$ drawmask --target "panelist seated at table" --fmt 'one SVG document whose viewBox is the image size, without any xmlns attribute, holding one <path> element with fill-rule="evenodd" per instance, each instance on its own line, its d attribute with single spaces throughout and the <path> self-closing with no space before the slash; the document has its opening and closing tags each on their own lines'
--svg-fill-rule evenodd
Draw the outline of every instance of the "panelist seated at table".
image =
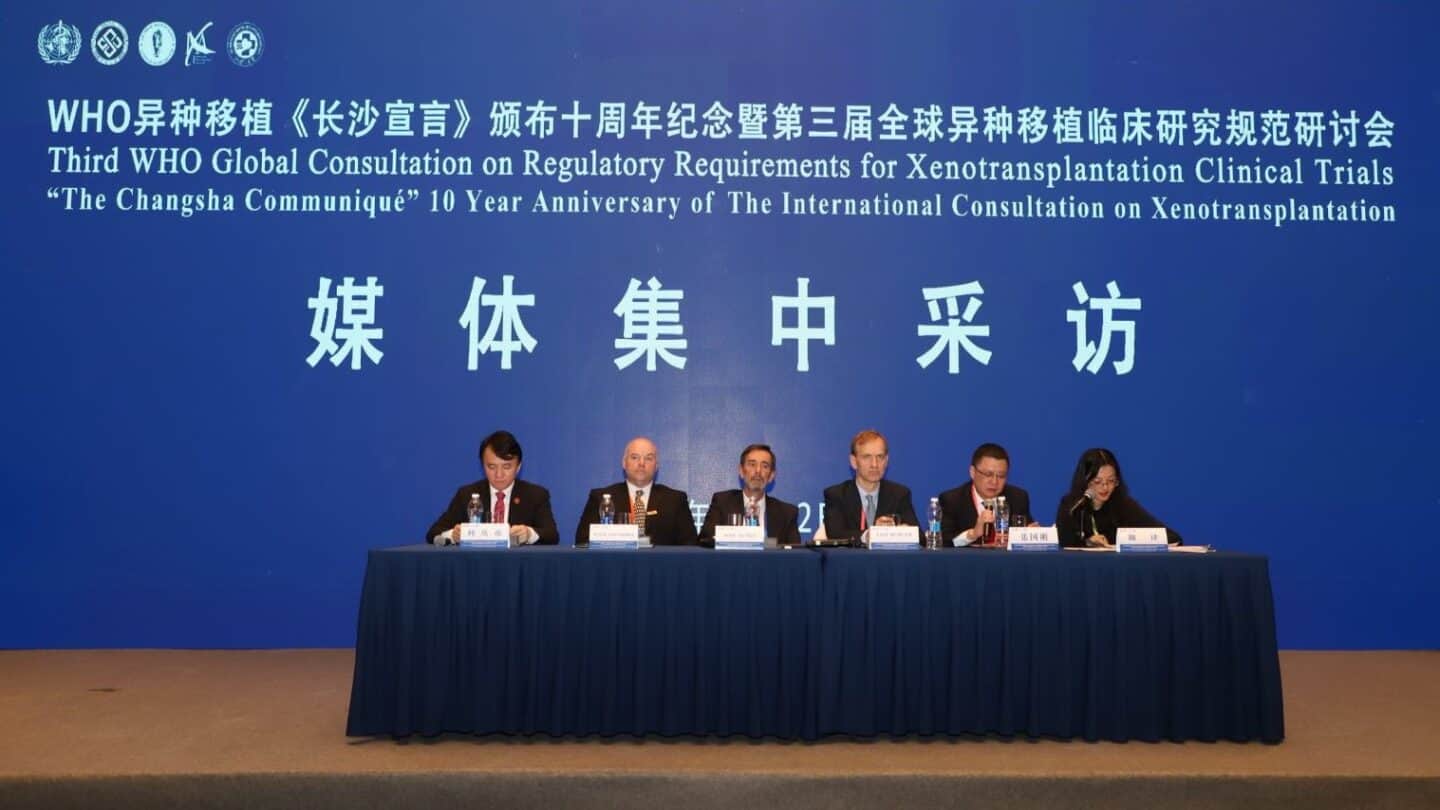
<svg viewBox="0 0 1440 810">
<path fill-rule="evenodd" d="M 518 479 L 523 459 L 523 451 L 518 441 L 511 433 L 502 430 L 494 432 L 481 441 L 479 455 L 486 478 L 462 486 L 458 489 L 443 513 L 427 530 L 426 542 L 441 544 L 459 543 L 461 525 L 469 520 L 469 505 L 474 494 L 480 494 L 480 521 L 490 523 L 508 523 L 511 542 L 517 544 L 558 544 L 558 529 L 554 519 L 548 490 L 541 486 Z"/>
<path fill-rule="evenodd" d="M 943 492 L 939 497 L 941 510 L 942 536 L 946 542 L 943 547 L 960 547 L 972 544 L 983 537 L 987 525 L 993 526 L 995 519 L 994 511 L 986 507 L 985 502 L 1004 496 L 1009 512 L 1011 525 L 1030 525 L 1035 525 L 1027 491 L 1008 483 L 1010 459 L 1006 450 L 996 443 L 983 443 L 973 451 L 969 469 L 970 481 L 965 484 Z"/>
<path fill-rule="evenodd" d="M 767 538 L 772 537 L 781 545 L 796 545 L 801 542 L 798 527 L 798 508 L 794 505 L 767 495 L 767 490 L 775 479 L 775 457 L 772 449 L 766 444 L 751 444 L 742 451 L 738 472 L 744 488 L 720 491 L 713 494 L 699 537 L 702 545 L 713 545 L 716 525 L 730 524 L 734 515 L 742 519 L 753 511 Z"/>
<path fill-rule="evenodd" d="M 1130 495 L 1117 459 L 1108 449 L 1092 448 L 1082 454 L 1073 473 L 1070 489 L 1061 499 L 1057 509 L 1056 524 L 1060 544 L 1067 547 L 1093 547 L 1114 546 L 1119 528 L 1165 528 L 1169 544 L 1182 544 L 1181 536 L 1151 514 Z"/>
<path fill-rule="evenodd" d="M 883 435 L 873 430 L 862 430 L 853 438 L 850 447 L 850 464 L 855 473 L 855 478 L 824 489 L 824 527 L 826 537 L 833 540 L 857 538 L 873 525 L 919 525 L 909 488 L 884 478 L 889 463 L 888 443 Z"/>
<path fill-rule="evenodd" d="M 600 505 L 603 495 L 610 494 L 618 522 L 639 524 L 641 536 L 648 537 L 653 545 L 697 545 L 697 535 L 687 493 L 654 482 L 659 464 L 658 449 L 648 438 L 638 437 L 626 444 L 622 459 L 625 480 L 609 486 L 590 490 L 575 533 L 576 545 L 588 544 L 591 524 L 600 523 Z"/>
</svg>

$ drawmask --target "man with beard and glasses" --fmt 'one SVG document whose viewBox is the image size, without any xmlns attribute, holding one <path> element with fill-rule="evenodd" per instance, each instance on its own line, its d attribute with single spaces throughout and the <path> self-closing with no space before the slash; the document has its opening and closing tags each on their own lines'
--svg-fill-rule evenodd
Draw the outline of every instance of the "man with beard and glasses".
<svg viewBox="0 0 1440 810">
<path fill-rule="evenodd" d="M 798 524 L 798 508 L 794 505 L 767 495 L 767 490 L 774 481 L 776 458 L 771 448 L 764 444 L 750 444 L 741 453 L 738 473 L 744 488 L 720 491 L 713 495 L 700 534 L 701 544 L 713 546 L 716 522 L 729 522 L 732 516 L 754 515 L 767 538 L 775 538 L 779 545 L 796 545 L 800 543 Z"/>
</svg>

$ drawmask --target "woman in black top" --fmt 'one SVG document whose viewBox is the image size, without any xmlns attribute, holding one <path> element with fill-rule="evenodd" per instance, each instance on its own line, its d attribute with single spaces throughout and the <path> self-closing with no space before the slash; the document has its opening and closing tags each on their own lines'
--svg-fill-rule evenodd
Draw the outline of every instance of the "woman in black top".
<svg viewBox="0 0 1440 810">
<path fill-rule="evenodd" d="M 1091 448 L 1082 454 L 1074 472 L 1069 492 L 1061 498 L 1056 517 L 1057 532 L 1061 546 L 1072 547 L 1114 545 L 1118 528 L 1166 527 L 1169 544 L 1181 544 L 1180 536 L 1147 511 L 1131 497 L 1114 454 L 1103 448 Z"/>
</svg>

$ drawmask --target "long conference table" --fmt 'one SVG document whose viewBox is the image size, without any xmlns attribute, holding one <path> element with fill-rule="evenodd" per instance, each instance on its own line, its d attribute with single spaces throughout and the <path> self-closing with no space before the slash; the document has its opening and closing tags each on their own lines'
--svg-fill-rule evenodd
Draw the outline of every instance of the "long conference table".
<svg viewBox="0 0 1440 810">
<path fill-rule="evenodd" d="M 1115 740 L 1282 741 L 1284 722 L 1272 594 L 1266 557 L 1236 553 L 1022 553 L 987 550 L 873 551 L 855 549 L 738 551 L 678 548 L 619 551 L 542 547 L 497 551 L 411 546 L 370 551 L 361 599 L 347 733 L 352 736 L 460 733 L 522 735 L 736 735 L 811 740 L 828 736 L 997 735 Z"/>
</svg>

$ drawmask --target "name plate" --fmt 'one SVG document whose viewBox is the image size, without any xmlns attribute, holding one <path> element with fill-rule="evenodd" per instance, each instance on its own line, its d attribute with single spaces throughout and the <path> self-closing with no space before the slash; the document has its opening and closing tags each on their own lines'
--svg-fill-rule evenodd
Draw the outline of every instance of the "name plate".
<svg viewBox="0 0 1440 810">
<path fill-rule="evenodd" d="M 506 523 L 462 523 L 459 544 L 465 548 L 501 550 L 510 548 L 509 527 Z"/>
<path fill-rule="evenodd" d="M 877 526 L 869 528 L 866 534 L 868 547 L 872 549 L 893 550 L 916 550 L 920 549 L 919 538 L 919 528 L 915 526 Z"/>
<path fill-rule="evenodd" d="M 638 526 L 634 524 L 590 524 L 590 547 L 605 549 L 639 549 L 639 539 Z"/>
<path fill-rule="evenodd" d="M 1012 551 L 1059 551 L 1058 534 L 1055 526 L 1037 526 L 1033 527 L 1015 527 L 1008 530 L 1008 549 Z"/>
<path fill-rule="evenodd" d="M 1169 549 L 1167 533 L 1164 528 L 1119 528 L 1117 532 L 1116 545 L 1118 552 L 1167 552 Z"/>
<path fill-rule="evenodd" d="M 746 526 L 716 525 L 715 530 L 715 549 L 720 550 L 764 550 L 764 537 L 763 528 L 759 526 Z"/>
</svg>

